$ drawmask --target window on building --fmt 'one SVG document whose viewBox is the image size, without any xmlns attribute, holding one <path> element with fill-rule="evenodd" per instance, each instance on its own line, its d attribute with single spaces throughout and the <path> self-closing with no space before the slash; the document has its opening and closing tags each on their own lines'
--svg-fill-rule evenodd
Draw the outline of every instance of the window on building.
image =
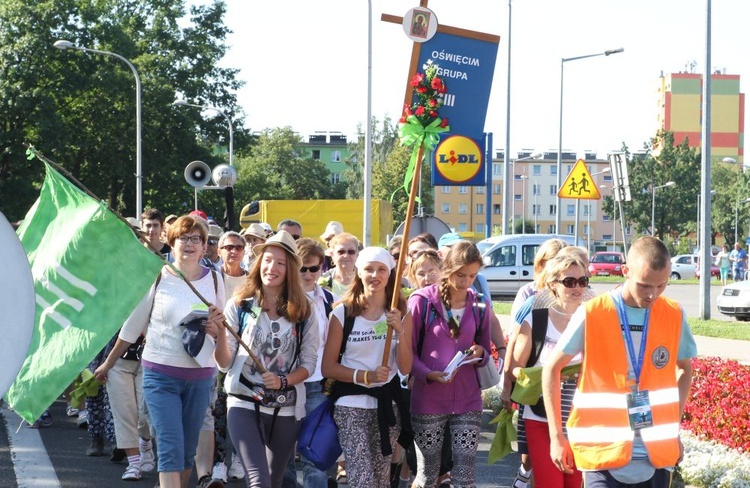
<svg viewBox="0 0 750 488">
<path fill-rule="evenodd" d="M 502 174 L 502 170 L 503 164 L 499 163 L 493 163 L 492 167 L 492 171 L 493 175 L 498 175 Z"/>
<path fill-rule="evenodd" d="M 535 227 L 535 232 L 536 234 L 540 234 L 541 232 L 541 225 L 539 224 L 538 223 Z"/>
<path fill-rule="evenodd" d="M 557 175 L 557 168 L 556 164 L 552 164 L 554 165 L 550 165 L 550 175 L 555 176 Z"/>
<path fill-rule="evenodd" d="M 321 152 L 320 150 L 315 149 L 313 150 L 312 151 L 312 159 L 315 160 L 320 160 Z"/>
<path fill-rule="evenodd" d="M 522 201 L 522 194 L 515 194 L 514 196 L 514 200 L 517 201 Z"/>
<path fill-rule="evenodd" d="M 584 235 L 589 236 L 589 226 L 586 224 L 584 224 L 583 227 L 583 231 Z"/>
<path fill-rule="evenodd" d="M 466 232 L 468 228 L 466 223 L 459 223 L 458 226 L 458 232 Z"/>
<path fill-rule="evenodd" d="M 337 150 L 335 150 L 331 152 L 331 162 L 341 162 L 341 151 Z"/>
<path fill-rule="evenodd" d="M 555 196 L 557 195 L 557 185 L 555 184 L 551 185 L 550 186 L 550 195 Z"/>
<path fill-rule="evenodd" d="M 467 194 L 468 192 L 468 187 L 466 186 L 459 186 L 459 194 Z"/>
<path fill-rule="evenodd" d="M 540 164 L 536 164 L 532 166 L 532 174 L 535 176 L 541 176 L 541 166 Z"/>
<path fill-rule="evenodd" d="M 549 214 L 552 216 L 556 215 L 557 211 L 557 207 L 555 204 L 551 204 L 549 207 Z"/>
<path fill-rule="evenodd" d="M 631 235 L 631 228 L 630 226 L 626 226 L 625 230 L 625 234 L 627 235 Z"/>
<path fill-rule="evenodd" d="M 445 194 L 450 194 L 451 187 L 449 186 L 442 186 L 442 193 Z"/>
<path fill-rule="evenodd" d="M 567 224 L 566 227 L 566 234 L 570 234 L 569 235 L 574 233 L 574 225 L 572 224 Z"/>
<path fill-rule="evenodd" d="M 604 174 L 603 177 L 603 181 L 606 182 L 611 182 L 612 180 L 612 176 L 609 174 Z"/>
<path fill-rule="evenodd" d="M 532 195 L 541 195 L 541 185 L 537 184 L 533 184 L 532 189 Z"/>
<path fill-rule="evenodd" d="M 442 213 L 446 214 L 451 212 L 451 207 L 450 203 L 442 203 L 441 209 Z"/>
<path fill-rule="evenodd" d="M 612 234 L 603 234 L 602 239 L 605 241 L 611 241 L 612 239 Z"/>
<path fill-rule="evenodd" d="M 476 189 L 476 194 L 484 194 L 485 192 L 485 187 L 483 186 L 477 186 Z"/>
<path fill-rule="evenodd" d="M 566 167 L 566 174 L 570 174 L 570 173 L 572 170 L 572 164 L 567 164 Z"/>
<path fill-rule="evenodd" d="M 484 214 L 484 204 L 476 204 L 475 211 L 476 214 L 480 215 Z"/>
<path fill-rule="evenodd" d="M 331 180 L 332 184 L 336 184 L 340 182 L 340 173 L 331 173 Z"/>
<path fill-rule="evenodd" d="M 555 224 L 550 224 L 548 227 L 548 233 L 551 234 L 555 234 L 556 232 L 556 228 Z"/>
<path fill-rule="evenodd" d="M 501 186 L 502 185 L 497 184 L 493 185 L 493 194 L 497 194 L 496 195 L 501 193 Z"/>
<path fill-rule="evenodd" d="M 573 204 L 568 204 L 566 207 L 566 212 L 567 216 L 574 216 L 575 214 L 575 205 Z"/>
<path fill-rule="evenodd" d="M 461 214 L 466 214 L 468 211 L 468 205 L 464 203 L 460 203 L 458 207 L 458 213 Z"/>
<path fill-rule="evenodd" d="M 590 203 L 586 203 L 584 207 L 583 208 L 583 214 L 584 216 L 588 216 L 590 213 Z"/>
<path fill-rule="evenodd" d="M 485 225 L 482 223 L 477 223 L 475 226 L 475 232 L 478 233 L 483 233 L 485 230 Z"/>
<path fill-rule="evenodd" d="M 610 216 L 605 214 L 606 215 L 602 215 L 602 219 L 604 222 L 608 222 L 612 220 L 611 219 Z"/>
<path fill-rule="evenodd" d="M 515 180 L 522 180 L 522 178 L 520 178 L 524 175 L 520 174 L 515 174 L 514 177 Z"/>
<path fill-rule="evenodd" d="M 493 204 L 492 210 L 493 214 L 497 215 L 501 214 L 502 210 L 501 209 L 501 205 L 499 204 Z"/>
<path fill-rule="evenodd" d="M 540 213 L 540 205 L 534 204 L 532 207 L 532 215 L 539 215 Z"/>
</svg>

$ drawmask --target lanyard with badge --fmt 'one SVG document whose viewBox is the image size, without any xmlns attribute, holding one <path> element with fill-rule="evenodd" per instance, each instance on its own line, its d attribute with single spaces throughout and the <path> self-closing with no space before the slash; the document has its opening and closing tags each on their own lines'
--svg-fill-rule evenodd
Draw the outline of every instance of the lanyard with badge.
<svg viewBox="0 0 750 488">
<path fill-rule="evenodd" d="M 623 330 L 623 334 L 635 376 L 635 390 L 628 393 L 626 398 L 630 425 L 633 431 L 653 426 L 653 419 L 649 399 L 648 390 L 640 390 L 639 387 L 640 376 L 644 360 L 649 322 L 650 309 L 645 309 L 643 329 L 639 351 L 639 356 L 635 356 L 635 349 L 624 303 L 621 293 L 613 293 L 612 296 Z"/>
</svg>

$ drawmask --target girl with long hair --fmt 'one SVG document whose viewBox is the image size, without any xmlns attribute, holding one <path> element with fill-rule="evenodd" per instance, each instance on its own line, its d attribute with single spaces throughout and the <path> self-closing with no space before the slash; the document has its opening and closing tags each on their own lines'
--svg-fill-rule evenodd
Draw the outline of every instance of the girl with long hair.
<svg viewBox="0 0 750 488">
<path fill-rule="evenodd" d="M 492 308 L 487 297 L 480 298 L 471 287 L 482 265 L 482 257 L 476 246 L 468 241 L 459 241 L 452 246 L 444 258 L 442 275 L 439 282 L 416 291 L 409 299 L 409 306 L 414 318 L 413 339 L 414 360 L 411 410 L 415 444 L 417 448 L 417 474 L 413 487 L 434 487 L 438 479 L 443 441 L 448 424 L 451 439 L 453 461 L 452 478 L 456 486 L 474 486 L 476 454 L 480 430 L 482 407 L 481 391 L 476 366 L 492 361 L 490 353 L 491 330 L 490 317 Z M 475 362 L 460 366 L 452 376 L 443 371 L 458 352 L 468 353 L 467 360 Z"/>
<path fill-rule="evenodd" d="M 220 369 L 226 372 L 225 388 L 228 394 L 227 407 L 228 431 L 245 470 L 247 487 L 281 487 L 286 466 L 293 453 L 295 442 L 305 411 L 306 400 L 304 382 L 315 369 L 318 349 L 318 328 L 315 310 L 304 290 L 300 274 L 301 260 L 297 255 L 294 239 L 285 231 L 280 231 L 265 242 L 252 248 L 256 257 L 244 286 L 236 291 L 224 310 L 227 323 L 249 347 L 266 371 L 260 368 L 232 334 L 220 334 L 214 357 Z"/>
<path fill-rule="evenodd" d="M 323 376 L 336 381 L 332 394 L 335 401 L 334 418 L 339 428 L 339 438 L 347 464 L 348 486 L 355 488 L 389 488 L 390 460 L 397 438 L 403 446 L 410 442 L 409 414 L 403 399 L 397 370 L 407 375 L 412 367 L 411 315 L 407 313 L 406 302 L 399 293 L 398 307 L 389 310 L 391 299 L 398 282 L 395 273 L 395 261 L 385 249 L 369 246 L 360 252 L 355 265 L 356 271 L 352 284 L 331 313 L 322 366 Z M 393 331 L 388 357 L 382 365 L 388 329 L 392 327 Z"/>
</svg>

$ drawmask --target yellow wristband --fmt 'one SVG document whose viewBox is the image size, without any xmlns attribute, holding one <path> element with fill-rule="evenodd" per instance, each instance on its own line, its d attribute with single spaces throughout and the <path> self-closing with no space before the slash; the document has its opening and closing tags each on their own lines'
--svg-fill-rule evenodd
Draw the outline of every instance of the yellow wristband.
<svg viewBox="0 0 750 488">
<path fill-rule="evenodd" d="M 365 370 L 364 373 L 364 384 L 367 386 L 371 385 L 370 384 L 370 382 L 368 376 L 369 371 L 367 370 Z"/>
</svg>

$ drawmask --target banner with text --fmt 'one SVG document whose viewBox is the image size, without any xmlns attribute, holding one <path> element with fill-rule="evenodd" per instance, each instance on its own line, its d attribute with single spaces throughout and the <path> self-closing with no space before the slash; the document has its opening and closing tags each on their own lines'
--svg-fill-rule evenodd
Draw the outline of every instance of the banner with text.
<svg viewBox="0 0 750 488">
<path fill-rule="evenodd" d="M 439 31 L 433 38 L 421 45 L 418 68 L 421 68 L 429 60 L 439 65 L 439 74 L 443 79 L 448 89 L 440 113 L 441 117 L 447 117 L 451 128 L 450 132 L 441 135 L 441 140 L 433 154 L 432 181 L 433 185 L 452 186 L 462 185 L 473 186 L 485 184 L 484 158 L 485 151 L 484 128 L 498 48 L 498 43 Z"/>
</svg>

